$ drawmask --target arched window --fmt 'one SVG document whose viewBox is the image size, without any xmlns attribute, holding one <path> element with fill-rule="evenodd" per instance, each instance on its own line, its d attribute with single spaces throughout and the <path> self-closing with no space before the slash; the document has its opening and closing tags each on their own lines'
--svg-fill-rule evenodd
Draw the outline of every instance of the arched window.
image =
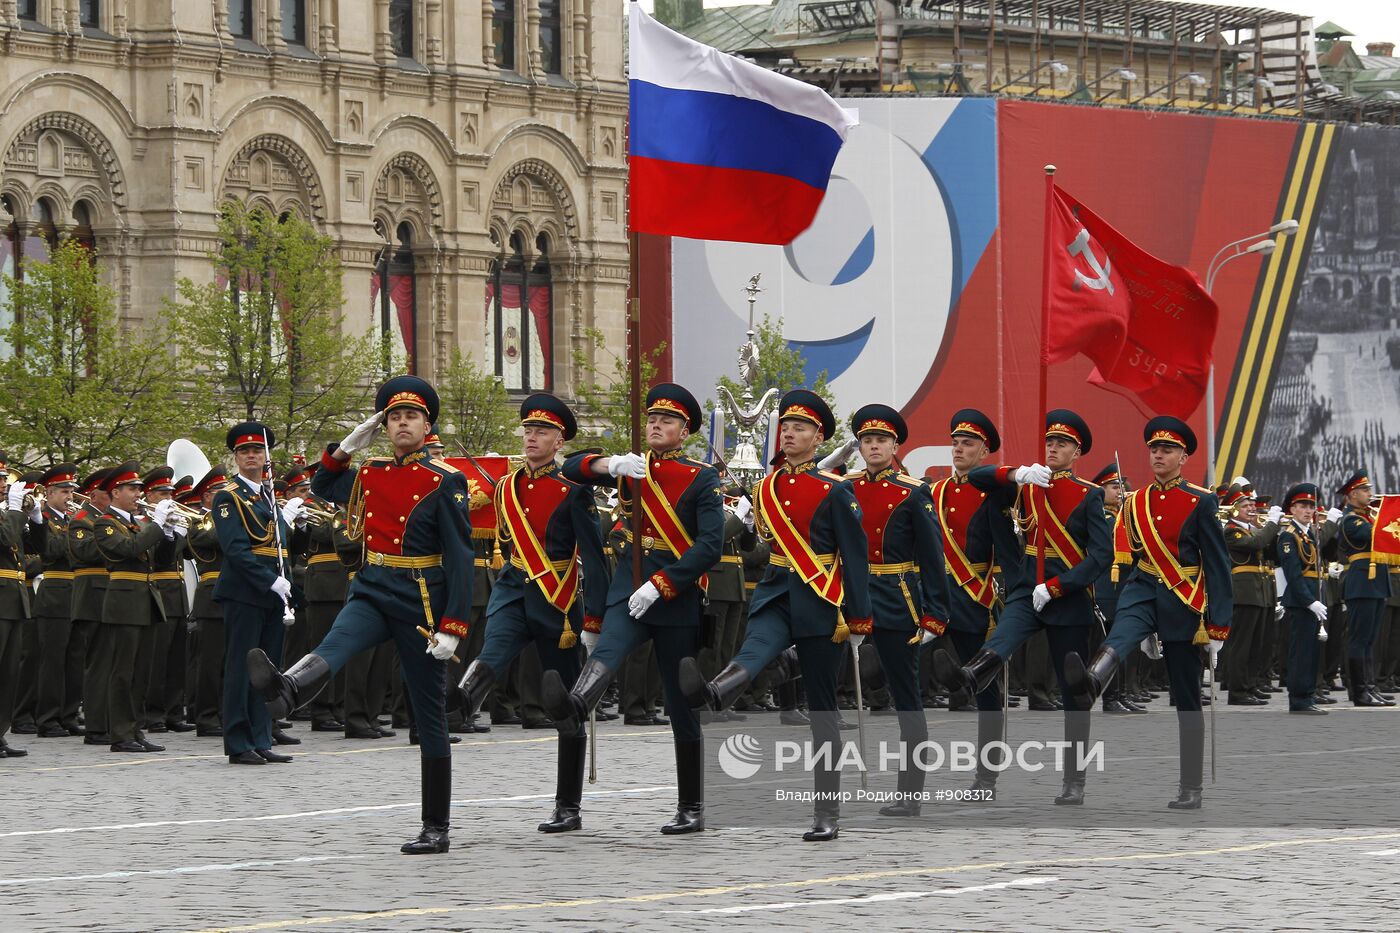
<svg viewBox="0 0 1400 933">
<path fill-rule="evenodd" d="M 73 239 L 85 247 L 91 253 L 95 247 L 95 238 L 92 226 L 92 209 L 87 201 L 80 201 L 75 205 L 73 213 L 75 226 L 71 235 Z"/>
<path fill-rule="evenodd" d="M 20 248 L 17 224 L 14 219 L 17 207 L 9 196 L 0 197 L 0 206 L 13 219 L 0 232 L 0 359 L 7 359 L 13 356 L 13 348 L 9 341 L 7 332 L 14 322 L 14 318 L 7 278 L 18 278 L 20 274 L 19 264 Z"/>
<path fill-rule="evenodd" d="M 397 244 L 386 243 L 375 271 L 371 277 L 371 296 L 377 310 L 381 333 L 385 338 L 387 348 L 402 349 L 407 359 L 407 372 L 416 374 L 416 324 L 415 261 L 413 249 L 413 229 L 410 223 L 402 222 L 395 232 Z M 386 357 L 386 369 L 390 361 Z"/>
<path fill-rule="evenodd" d="M 493 263 L 491 279 L 487 285 L 488 332 L 494 344 L 495 372 L 510 392 L 552 390 L 552 293 L 547 238 L 541 235 L 535 243 L 539 253 L 534 262 L 527 262 L 524 236 L 516 231 L 509 238 L 509 253 L 503 260 Z"/>
<path fill-rule="evenodd" d="M 515 0 L 493 0 L 492 27 L 495 65 L 504 70 L 516 70 L 515 48 L 516 43 L 515 16 Z"/>
</svg>

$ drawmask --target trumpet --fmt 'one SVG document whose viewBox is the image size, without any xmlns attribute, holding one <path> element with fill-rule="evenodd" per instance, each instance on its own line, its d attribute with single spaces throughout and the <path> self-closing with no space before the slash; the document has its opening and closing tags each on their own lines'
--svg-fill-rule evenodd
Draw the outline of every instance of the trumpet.
<svg viewBox="0 0 1400 933">
<path fill-rule="evenodd" d="M 171 515 L 173 523 L 188 527 L 198 522 L 204 518 L 204 512 L 170 500 L 174 506 Z M 154 504 L 148 502 L 144 496 L 136 502 L 144 511 L 149 512 L 154 509 Z"/>
<path fill-rule="evenodd" d="M 303 506 L 306 512 L 306 517 L 308 525 L 317 526 L 334 525 L 340 516 L 338 511 L 321 508 L 304 502 Z"/>
</svg>

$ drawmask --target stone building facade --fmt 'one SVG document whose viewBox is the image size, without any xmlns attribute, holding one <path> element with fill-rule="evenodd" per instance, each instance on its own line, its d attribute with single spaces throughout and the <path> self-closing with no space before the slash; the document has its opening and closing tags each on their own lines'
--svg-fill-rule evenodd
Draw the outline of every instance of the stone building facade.
<svg viewBox="0 0 1400 933">
<path fill-rule="evenodd" d="M 385 328 L 401 335 L 416 372 L 431 378 L 458 346 L 516 390 L 549 389 L 571 396 L 576 381 L 571 355 L 588 327 L 599 327 L 615 347 L 623 345 L 628 254 L 624 210 L 626 88 L 623 61 L 623 0 L 0 0 L 0 265 L 13 274 L 64 235 L 91 242 L 128 325 L 148 319 L 182 276 L 208 282 L 219 207 L 228 198 L 304 216 L 337 242 L 344 267 L 347 329 Z"/>
</svg>

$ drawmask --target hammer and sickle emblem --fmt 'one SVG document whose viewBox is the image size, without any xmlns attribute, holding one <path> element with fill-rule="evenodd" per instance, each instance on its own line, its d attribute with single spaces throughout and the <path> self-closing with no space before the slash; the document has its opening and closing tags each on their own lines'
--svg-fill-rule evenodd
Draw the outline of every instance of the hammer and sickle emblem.
<svg viewBox="0 0 1400 933">
<path fill-rule="evenodd" d="M 1106 289 L 1111 297 L 1114 293 L 1114 287 L 1111 280 L 1111 260 L 1106 256 L 1102 266 L 1089 244 L 1090 237 L 1086 229 L 1081 227 L 1078 235 L 1066 248 L 1072 257 L 1083 256 L 1095 275 L 1092 279 L 1076 268 L 1074 289 L 1085 287 L 1100 290 Z"/>
</svg>

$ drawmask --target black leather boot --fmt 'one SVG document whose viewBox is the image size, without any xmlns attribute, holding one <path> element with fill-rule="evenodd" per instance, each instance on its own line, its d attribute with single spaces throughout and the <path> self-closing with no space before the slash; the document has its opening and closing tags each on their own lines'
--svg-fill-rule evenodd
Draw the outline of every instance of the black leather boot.
<svg viewBox="0 0 1400 933">
<path fill-rule="evenodd" d="M 467 668 L 458 686 L 462 699 L 464 719 L 469 721 L 477 715 L 486 697 L 496 682 L 495 672 L 481 660 L 473 660 Z"/>
<path fill-rule="evenodd" d="M 1377 666 L 1374 657 L 1369 657 L 1364 660 L 1364 669 L 1366 673 L 1366 687 L 1371 696 L 1383 706 L 1396 706 L 1394 696 L 1381 694 L 1377 686 Z"/>
<path fill-rule="evenodd" d="M 1064 776 L 1061 794 L 1054 799 L 1055 805 L 1082 805 L 1084 801 L 1086 778 L 1079 759 L 1087 750 L 1089 735 L 1089 712 L 1070 711 L 1065 714 L 1064 738 L 1069 745 L 1066 760 L 1067 769 Z"/>
<path fill-rule="evenodd" d="M 422 796 L 422 828 L 417 838 L 401 846 L 401 853 L 413 855 L 448 853 L 449 849 L 448 833 L 450 822 L 451 792 L 451 757 L 420 759 Z"/>
<path fill-rule="evenodd" d="M 990 650 L 982 648 L 965 665 L 958 667 L 951 654 L 941 649 L 934 653 L 934 675 L 950 693 L 950 707 L 956 708 L 972 701 L 978 693 L 990 686 L 1001 670 L 1004 662 L 1002 658 Z"/>
<path fill-rule="evenodd" d="M 560 736 L 558 748 L 555 808 L 550 819 L 537 825 L 538 831 L 545 833 L 556 833 L 576 831 L 582 828 L 581 815 L 581 801 L 587 740 L 587 735 Z"/>
<path fill-rule="evenodd" d="M 274 721 L 285 718 L 294 710 L 308 703 L 329 683 L 331 672 L 328 663 L 321 657 L 313 653 L 307 654 L 282 674 L 261 649 L 252 649 L 247 656 L 249 681 L 266 703 L 268 714 Z"/>
<path fill-rule="evenodd" d="M 812 828 L 802 836 L 804 841 L 831 841 L 839 836 L 839 813 L 840 809 L 839 796 L 841 776 L 839 771 L 818 765 L 814 773 L 814 789 L 819 797 L 814 806 L 814 815 Z M 827 757 L 827 762 L 833 762 L 835 758 Z"/>
<path fill-rule="evenodd" d="M 680 663 L 678 674 L 681 690 L 692 709 L 708 709 L 712 711 L 721 711 L 733 704 L 749 687 L 751 680 L 746 670 L 732 661 L 711 681 L 706 682 L 695 658 L 683 658 Z"/>
<path fill-rule="evenodd" d="M 1351 700 L 1356 707 L 1379 707 L 1385 705 L 1378 697 L 1373 696 L 1367 688 L 1366 667 L 1364 658 L 1350 658 L 1346 660 L 1348 675 L 1348 689 Z"/>
<path fill-rule="evenodd" d="M 888 682 L 877 650 L 873 644 L 863 644 L 859 650 L 859 663 L 862 686 L 865 691 L 876 691 L 884 688 Z"/>
<path fill-rule="evenodd" d="M 1204 714 L 1199 711 L 1178 712 L 1179 753 L 1180 778 L 1177 798 L 1167 804 L 1169 809 L 1201 809 L 1204 762 L 1205 727 Z"/>
<path fill-rule="evenodd" d="M 704 830 L 704 739 L 680 741 L 674 742 L 678 791 L 678 808 L 673 820 L 662 826 L 660 832 L 669 835 L 693 833 Z"/>
<path fill-rule="evenodd" d="M 590 657 L 584 664 L 572 690 L 566 689 L 558 672 L 551 669 L 544 673 L 541 691 L 542 705 L 562 736 L 577 736 L 583 722 L 588 719 L 590 711 L 598 704 L 614 673 L 601 662 Z"/>
<path fill-rule="evenodd" d="M 1096 699 L 1111 679 L 1121 660 L 1115 651 L 1106 644 L 1098 649 L 1087 667 L 1076 651 L 1066 655 L 1064 676 L 1066 685 L 1074 697 L 1078 709 L 1085 710 L 1091 709 Z"/>
</svg>

